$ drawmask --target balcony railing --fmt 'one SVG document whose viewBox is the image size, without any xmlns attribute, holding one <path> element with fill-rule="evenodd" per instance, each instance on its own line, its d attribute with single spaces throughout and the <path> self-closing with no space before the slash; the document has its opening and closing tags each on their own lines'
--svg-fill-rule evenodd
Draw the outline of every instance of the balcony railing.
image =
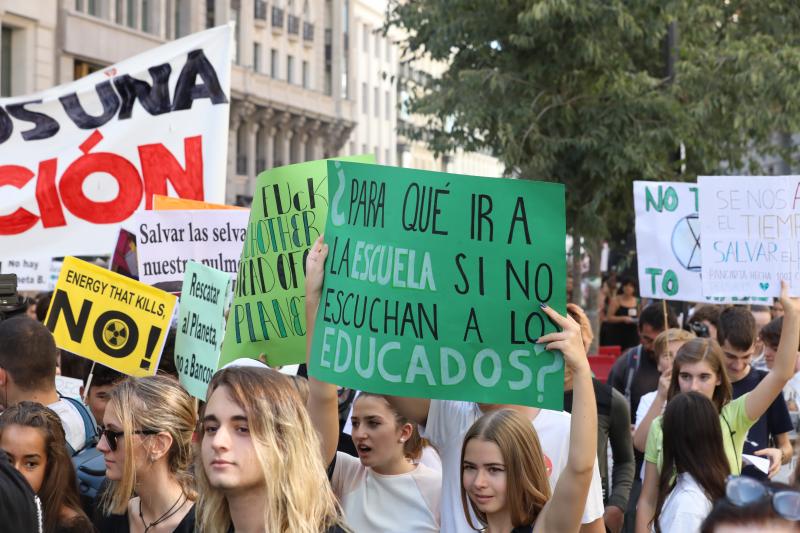
<svg viewBox="0 0 800 533">
<path fill-rule="evenodd" d="M 314 40 L 314 24 L 305 22 L 303 24 L 303 40 L 310 42 Z"/>
<path fill-rule="evenodd" d="M 289 14 L 287 22 L 287 30 L 289 34 L 299 35 L 300 20 L 299 17 Z"/>
<path fill-rule="evenodd" d="M 267 21 L 267 2 L 264 0 L 254 0 L 254 15 L 255 19 L 260 20 Z"/>
<path fill-rule="evenodd" d="M 272 6 L 272 27 L 279 28 L 283 28 L 284 16 L 284 10 L 276 6 Z"/>
</svg>

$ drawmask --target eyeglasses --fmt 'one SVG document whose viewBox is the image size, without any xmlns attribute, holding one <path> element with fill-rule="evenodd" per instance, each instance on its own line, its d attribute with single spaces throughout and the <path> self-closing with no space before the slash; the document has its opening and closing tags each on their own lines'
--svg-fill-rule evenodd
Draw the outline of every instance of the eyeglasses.
<svg viewBox="0 0 800 533">
<path fill-rule="evenodd" d="M 772 506 L 776 513 L 787 520 L 794 521 L 800 520 L 800 491 L 790 490 L 784 490 L 776 491 L 756 480 L 745 476 L 729 476 L 726 486 L 726 497 L 729 502 L 738 507 L 742 507 L 761 502 L 770 497 Z"/>
<path fill-rule="evenodd" d="M 101 426 L 100 431 L 100 438 L 105 437 L 111 450 L 116 451 L 118 446 L 117 439 L 125 433 L 122 431 L 115 431 Z M 159 431 L 153 430 L 136 430 L 131 432 L 134 434 L 147 435 L 155 435 L 159 433 Z"/>
</svg>

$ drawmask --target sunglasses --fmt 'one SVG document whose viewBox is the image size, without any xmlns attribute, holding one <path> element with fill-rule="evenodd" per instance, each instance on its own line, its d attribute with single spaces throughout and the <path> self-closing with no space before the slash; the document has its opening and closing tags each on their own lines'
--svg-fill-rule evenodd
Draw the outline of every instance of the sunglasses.
<svg viewBox="0 0 800 533">
<path fill-rule="evenodd" d="M 101 426 L 100 431 L 100 438 L 105 437 L 111 450 L 116 452 L 118 445 L 117 439 L 125 433 L 121 431 L 115 431 Z M 155 435 L 159 433 L 159 431 L 153 430 L 134 430 L 132 434 L 149 435 Z"/>
<path fill-rule="evenodd" d="M 729 476 L 726 486 L 726 498 L 729 502 L 738 507 L 744 507 L 771 498 L 772 506 L 776 513 L 787 520 L 794 521 L 800 520 L 800 491 L 790 490 L 784 490 L 776 491 L 756 480 L 745 476 Z"/>
</svg>

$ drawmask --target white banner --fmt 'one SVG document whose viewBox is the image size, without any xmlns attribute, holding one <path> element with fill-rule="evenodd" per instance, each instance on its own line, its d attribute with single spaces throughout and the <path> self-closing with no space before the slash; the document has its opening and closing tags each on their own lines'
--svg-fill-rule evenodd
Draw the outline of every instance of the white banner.
<svg viewBox="0 0 800 533">
<path fill-rule="evenodd" d="M 700 276 L 701 264 L 697 185 L 693 183 L 634 181 L 634 202 L 636 217 L 636 234 L 639 282 L 639 292 L 642 297 L 686 301 L 703 301 Z"/>
<path fill-rule="evenodd" d="M 214 202 L 224 201 L 229 121 L 231 36 L 231 26 L 224 26 L 197 33 L 148 51 L 76 81 L 31 95 L 0 99 L 0 258 L 45 254 L 50 256 L 106 254 L 115 244 L 120 224 L 136 211 L 151 204 L 153 194 L 164 194 Z"/>
<path fill-rule="evenodd" d="M 703 285 L 704 293 L 719 296 L 745 295 L 762 297 L 779 295 L 781 280 L 788 281 L 791 295 L 800 295 L 800 176 L 707 176 L 698 178 L 701 192 L 700 207 L 702 225 Z"/>
<path fill-rule="evenodd" d="M 140 281 L 147 284 L 170 282 L 182 283 L 187 262 L 191 260 L 236 276 L 249 217 L 249 210 L 225 210 L 160 211 L 139 211 L 134 218 L 138 258 L 138 272 Z"/>
</svg>

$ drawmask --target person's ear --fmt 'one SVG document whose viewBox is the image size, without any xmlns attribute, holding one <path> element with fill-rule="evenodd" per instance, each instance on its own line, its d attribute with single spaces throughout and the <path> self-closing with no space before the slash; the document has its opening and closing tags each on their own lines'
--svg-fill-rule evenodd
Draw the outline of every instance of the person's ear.
<svg viewBox="0 0 800 533">
<path fill-rule="evenodd" d="M 412 435 L 414 430 L 414 426 L 410 423 L 405 423 L 401 428 L 400 436 L 399 438 L 402 443 L 406 442 L 410 439 Z"/>
<path fill-rule="evenodd" d="M 155 462 L 168 453 L 173 443 L 173 437 L 167 432 L 161 432 L 151 437 L 151 443 L 149 449 L 149 453 L 151 462 Z"/>
</svg>

